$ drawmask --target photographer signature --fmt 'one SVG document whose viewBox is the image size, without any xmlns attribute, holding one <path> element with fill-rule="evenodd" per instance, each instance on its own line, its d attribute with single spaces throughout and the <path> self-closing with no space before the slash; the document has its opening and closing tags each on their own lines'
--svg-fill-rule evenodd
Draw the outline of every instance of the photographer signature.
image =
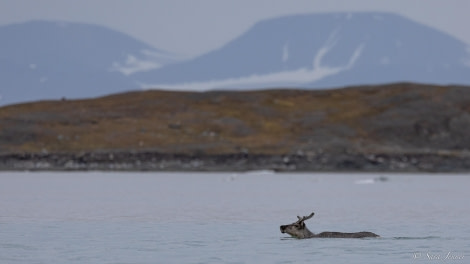
<svg viewBox="0 0 470 264">
<path fill-rule="evenodd" d="M 463 260 L 465 256 L 462 254 L 457 254 L 453 252 L 450 251 L 445 254 L 438 253 L 438 254 L 430 252 L 423 253 L 421 252 L 417 252 L 413 253 L 413 259 L 418 259 L 437 260 L 444 260 L 442 261 L 450 260 Z"/>
</svg>

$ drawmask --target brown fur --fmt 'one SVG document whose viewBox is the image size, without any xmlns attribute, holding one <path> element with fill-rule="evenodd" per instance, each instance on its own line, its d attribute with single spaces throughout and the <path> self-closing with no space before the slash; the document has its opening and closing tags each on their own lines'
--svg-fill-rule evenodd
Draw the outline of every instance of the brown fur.
<svg viewBox="0 0 470 264">
<path fill-rule="evenodd" d="M 288 225 L 281 225 L 280 228 L 281 233 L 287 233 L 293 237 L 301 239 L 308 238 L 357 238 L 376 237 L 380 236 L 376 234 L 371 232 L 366 232 L 366 231 L 350 233 L 338 232 L 324 232 L 317 234 L 315 234 L 308 229 L 303 221 L 310 219 L 314 214 L 313 212 L 308 216 L 302 217 L 298 216 L 298 221 Z"/>
</svg>

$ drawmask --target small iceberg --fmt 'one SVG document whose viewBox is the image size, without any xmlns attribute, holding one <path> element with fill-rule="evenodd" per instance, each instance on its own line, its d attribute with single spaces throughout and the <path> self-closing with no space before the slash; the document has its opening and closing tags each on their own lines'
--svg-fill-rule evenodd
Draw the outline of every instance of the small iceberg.
<svg viewBox="0 0 470 264">
<path fill-rule="evenodd" d="M 357 180 L 356 179 L 355 184 L 373 184 L 377 182 L 385 182 L 389 180 L 387 177 L 383 176 L 379 176 L 379 177 L 372 178 L 370 179 L 365 179 Z"/>
<path fill-rule="evenodd" d="M 272 170 L 254 170 L 250 171 L 246 171 L 245 174 L 248 175 L 271 175 L 276 174 L 276 172 Z"/>
</svg>

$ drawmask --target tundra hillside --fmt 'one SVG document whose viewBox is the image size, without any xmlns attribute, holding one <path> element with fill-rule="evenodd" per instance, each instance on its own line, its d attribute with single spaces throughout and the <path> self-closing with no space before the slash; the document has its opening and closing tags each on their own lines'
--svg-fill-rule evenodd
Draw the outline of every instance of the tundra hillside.
<svg viewBox="0 0 470 264">
<path fill-rule="evenodd" d="M 119 94 L 94 99 L 45 101 L 13 105 L 0 108 L 0 169 L 7 170 L 39 169 L 165 170 L 243 170 L 260 169 L 317 171 L 323 170 L 334 171 L 470 171 L 470 87 L 456 86 L 437 86 L 405 83 L 377 86 L 362 86 L 320 91 L 286 89 L 238 92 L 234 91 L 192 92 L 144 91 Z"/>
</svg>

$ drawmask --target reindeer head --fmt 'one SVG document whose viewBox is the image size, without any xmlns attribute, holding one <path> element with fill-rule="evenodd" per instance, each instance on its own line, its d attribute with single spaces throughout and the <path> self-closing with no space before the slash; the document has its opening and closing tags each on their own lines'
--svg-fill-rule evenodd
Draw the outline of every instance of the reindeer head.
<svg viewBox="0 0 470 264">
<path fill-rule="evenodd" d="M 314 213 L 313 212 L 308 216 L 302 216 L 304 217 L 297 216 L 298 220 L 298 221 L 288 225 L 281 225 L 280 228 L 281 233 L 286 233 L 292 236 L 292 237 L 301 238 L 299 239 L 305 238 L 312 237 L 313 233 L 309 230 L 308 229 L 305 224 L 304 221 L 309 219 L 313 217 Z"/>
</svg>

